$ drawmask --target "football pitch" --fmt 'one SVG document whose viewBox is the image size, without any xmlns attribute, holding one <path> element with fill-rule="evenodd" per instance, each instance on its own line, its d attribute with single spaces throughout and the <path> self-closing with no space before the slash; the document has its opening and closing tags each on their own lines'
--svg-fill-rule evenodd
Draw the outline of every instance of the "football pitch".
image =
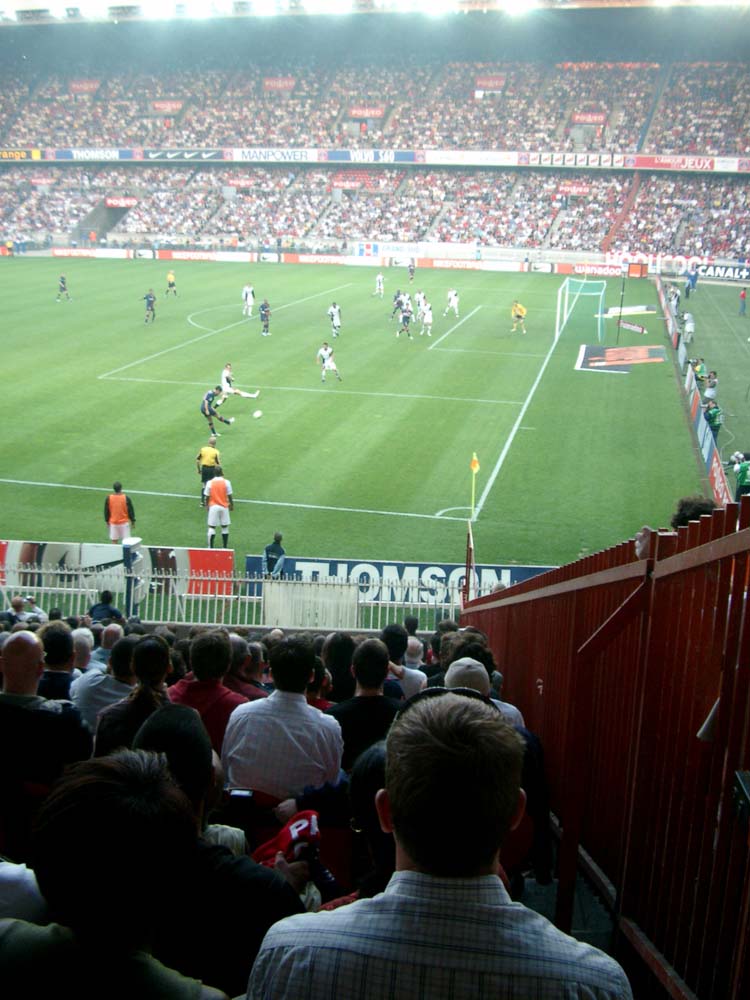
<svg viewBox="0 0 750 1000">
<path fill-rule="evenodd" d="M 462 561 L 472 498 L 470 460 L 477 453 L 475 544 L 478 562 L 556 564 L 619 542 L 645 523 L 667 524 L 676 498 L 702 489 L 702 477 L 662 320 L 658 314 L 627 317 L 648 327 L 647 335 L 621 330 L 619 347 L 665 346 L 664 363 L 633 363 L 628 373 L 575 369 L 582 345 L 596 345 L 595 297 L 579 304 L 558 342 L 554 336 L 558 276 L 419 269 L 411 286 L 404 268 L 385 270 L 385 298 L 374 297 L 376 267 L 175 263 L 178 297 L 165 298 L 167 262 L 24 259 L 1 260 L 5 293 L 3 377 L 6 392 L 5 461 L 0 480 L 1 538 L 104 541 L 103 500 L 117 478 L 135 502 L 137 533 L 150 545 L 205 545 L 205 512 L 200 509 L 195 456 L 209 434 L 199 403 L 231 361 L 237 388 L 260 391 L 260 399 L 229 398 L 219 412 L 237 418 L 231 427 L 217 423 L 222 464 L 236 497 L 229 542 L 239 556 L 259 552 L 279 529 L 290 555 L 439 562 Z M 413 339 L 397 338 L 391 300 L 397 288 L 424 291 L 434 308 L 433 338 L 419 337 L 420 323 L 412 322 Z M 656 305 L 655 289 L 647 280 L 626 283 L 625 306 Z M 328 340 L 344 380 L 322 383 L 316 352 Z M 517 298 L 527 307 L 527 334 L 511 333 L 510 306 Z M 253 320 L 242 317 L 241 290 L 247 280 L 256 288 Z M 334 300 L 342 307 L 342 336 L 333 342 L 327 310 Z M 151 286 L 157 294 L 157 322 L 145 326 L 143 297 Z M 257 306 L 266 297 L 272 309 L 271 336 L 262 338 Z M 442 316 L 450 286 L 460 293 L 460 318 Z M 67 276 L 72 301 L 55 302 L 59 273 Z M 620 304 L 620 280 L 607 283 L 606 306 Z M 615 320 L 605 321 L 605 345 L 616 345 Z M 694 300 L 696 307 L 718 293 L 702 288 Z"/>
</svg>

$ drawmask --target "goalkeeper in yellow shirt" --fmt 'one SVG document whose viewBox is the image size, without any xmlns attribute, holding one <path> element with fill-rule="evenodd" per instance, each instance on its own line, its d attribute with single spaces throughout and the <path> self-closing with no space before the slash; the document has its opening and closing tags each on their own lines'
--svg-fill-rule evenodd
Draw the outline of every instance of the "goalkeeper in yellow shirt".
<svg viewBox="0 0 750 1000">
<path fill-rule="evenodd" d="M 520 323 L 521 332 L 525 334 L 526 333 L 525 322 L 525 317 L 527 313 L 527 309 L 522 304 L 516 300 L 514 300 L 512 305 L 511 312 L 513 323 L 512 332 L 516 332 L 517 325 Z"/>
</svg>

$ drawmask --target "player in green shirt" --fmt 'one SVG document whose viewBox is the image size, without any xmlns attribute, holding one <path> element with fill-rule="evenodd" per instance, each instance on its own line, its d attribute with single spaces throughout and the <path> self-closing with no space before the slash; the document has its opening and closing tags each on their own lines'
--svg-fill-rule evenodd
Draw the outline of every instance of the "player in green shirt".
<svg viewBox="0 0 750 1000">
<path fill-rule="evenodd" d="M 735 502 L 739 502 L 741 495 L 750 494 L 750 453 L 735 452 L 732 457 L 735 463 L 733 468 L 736 478 L 736 483 Z"/>
<path fill-rule="evenodd" d="M 715 400 L 710 400 L 705 408 L 704 415 L 715 441 L 716 441 L 719 430 L 723 422 L 723 412 Z"/>
</svg>

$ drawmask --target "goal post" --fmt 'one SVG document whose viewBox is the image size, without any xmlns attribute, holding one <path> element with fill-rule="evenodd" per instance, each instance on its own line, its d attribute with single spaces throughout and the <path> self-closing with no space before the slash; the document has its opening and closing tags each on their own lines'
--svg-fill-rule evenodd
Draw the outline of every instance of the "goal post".
<svg viewBox="0 0 750 1000">
<path fill-rule="evenodd" d="M 589 307 L 594 306 L 598 342 L 602 343 L 604 332 L 604 301 L 606 289 L 606 280 L 589 280 L 567 277 L 558 290 L 556 314 L 555 341 L 559 338 L 577 307 L 579 314 L 583 315 L 583 309 L 587 314 Z"/>
</svg>

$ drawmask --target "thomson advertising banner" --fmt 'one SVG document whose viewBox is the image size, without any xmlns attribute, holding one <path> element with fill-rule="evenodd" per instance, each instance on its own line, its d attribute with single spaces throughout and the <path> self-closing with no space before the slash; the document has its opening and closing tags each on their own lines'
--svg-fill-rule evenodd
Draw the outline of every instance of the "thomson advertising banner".
<svg viewBox="0 0 750 1000">
<path fill-rule="evenodd" d="M 284 566 L 285 576 L 308 582 L 321 581 L 343 581 L 356 583 L 360 591 L 360 601 L 398 601 L 408 603 L 440 604 L 446 601 L 450 592 L 461 587 L 465 577 L 465 564 L 410 563 L 320 558 L 294 558 L 287 555 Z M 549 566 L 504 566 L 479 563 L 476 567 L 478 588 L 486 593 L 499 582 L 509 586 L 554 568 Z M 247 576 L 252 577 L 262 574 L 262 556 L 247 554 L 245 568 Z"/>
</svg>

